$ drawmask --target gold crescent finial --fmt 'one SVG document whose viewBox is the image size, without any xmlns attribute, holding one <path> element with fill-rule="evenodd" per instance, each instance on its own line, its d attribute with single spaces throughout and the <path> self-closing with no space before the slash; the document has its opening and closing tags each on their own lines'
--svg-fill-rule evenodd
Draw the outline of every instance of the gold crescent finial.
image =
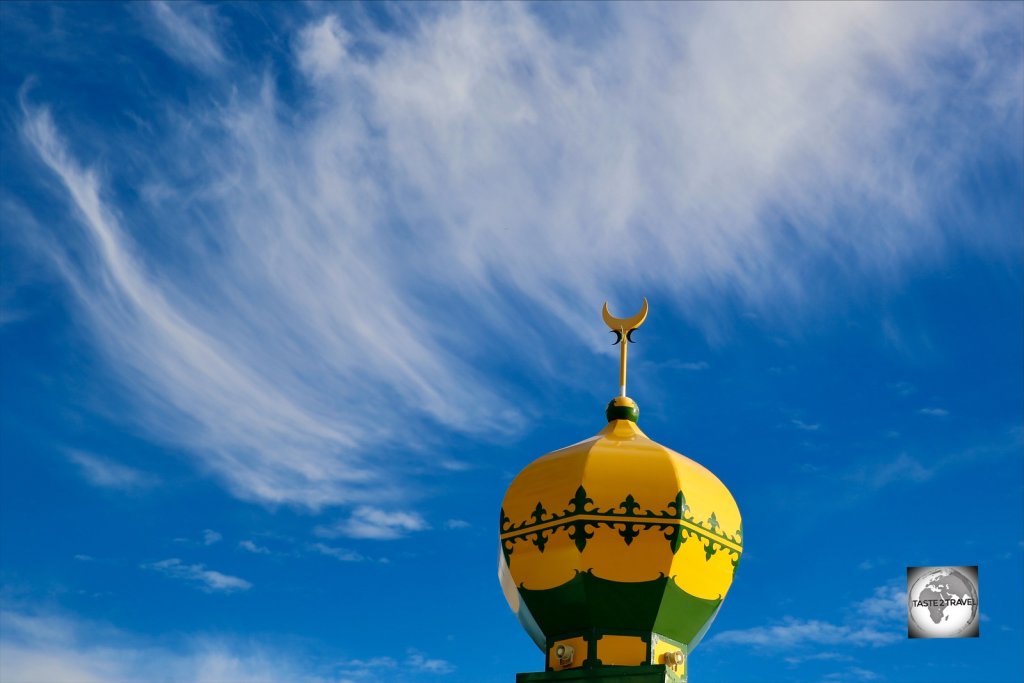
<svg viewBox="0 0 1024 683">
<path fill-rule="evenodd" d="M 648 303 L 645 297 L 640 312 L 630 318 L 615 318 L 609 311 L 607 302 L 604 303 L 602 314 L 603 319 L 608 326 L 617 336 L 616 344 L 621 343 L 620 360 L 620 397 L 626 397 L 627 349 L 628 343 L 632 343 L 631 333 L 642 325 L 648 315 Z"/>
<path fill-rule="evenodd" d="M 617 318 L 611 315 L 606 301 L 603 305 L 602 316 L 605 322 L 613 332 L 618 332 L 625 335 L 631 331 L 640 327 L 646 319 L 648 312 L 648 303 L 646 298 L 644 298 L 640 312 L 633 316 L 628 318 Z"/>
</svg>

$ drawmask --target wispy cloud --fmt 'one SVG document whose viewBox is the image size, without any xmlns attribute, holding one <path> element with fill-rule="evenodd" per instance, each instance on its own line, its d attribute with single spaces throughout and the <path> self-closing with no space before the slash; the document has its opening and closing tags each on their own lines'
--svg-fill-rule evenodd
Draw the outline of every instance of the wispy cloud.
<svg viewBox="0 0 1024 683">
<path fill-rule="evenodd" d="M 445 522 L 445 528 L 449 530 L 460 530 L 469 528 L 471 525 L 470 523 L 464 520 L 458 519 L 450 519 Z"/>
<path fill-rule="evenodd" d="M 268 548 L 257 544 L 251 540 L 246 539 L 239 542 L 238 546 L 243 549 L 251 553 L 258 554 L 272 554 L 272 551 Z"/>
<path fill-rule="evenodd" d="M 914 394 L 917 390 L 915 386 L 909 382 L 905 381 L 897 381 L 899 382 L 890 383 L 889 387 L 900 396 L 908 396 Z"/>
<path fill-rule="evenodd" d="M 893 487 L 905 489 L 922 486 L 941 477 L 949 477 L 957 469 L 983 467 L 987 463 L 1018 456 L 1024 446 L 1024 430 L 1013 424 L 1001 433 L 997 430 L 987 443 L 979 443 L 970 447 L 941 452 L 930 449 L 924 456 L 901 450 L 894 454 L 868 455 L 839 472 L 810 463 L 801 466 L 799 470 L 809 476 L 821 478 L 822 486 L 819 491 L 812 487 L 805 490 L 799 506 L 819 506 L 826 509 L 861 504 L 867 499 Z M 860 565 L 865 571 L 881 565 L 882 560 L 868 559 Z M 805 518 L 804 523 L 815 524 L 813 519 Z"/>
<path fill-rule="evenodd" d="M 205 592 L 230 593 L 248 590 L 252 587 L 251 583 L 241 578 L 224 574 L 220 572 L 208 569 L 203 564 L 183 564 L 179 558 L 171 558 L 156 562 L 142 565 L 144 568 L 152 570 L 171 578 L 194 584 Z"/>
<path fill-rule="evenodd" d="M 359 679 L 379 680 L 382 671 L 392 670 L 400 674 L 400 669 L 405 667 L 428 674 L 442 675 L 454 672 L 456 668 L 453 664 L 444 659 L 427 657 L 422 653 L 414 649 L 409 649 L 399 660 L 392 656 L 384 656 L 367 659 L 355 659 L 342 662 L 338 665 L 343 675 Z"/>
<path fill-rule="evenodd" d="M 712 643 L 750 646 L 776 656 L 790 656 L 791 651 L 810 646 L 841 646 L 872 647 L 889 645 L 906 637 L 901 625 L 906 613 L 906 592 L 890 584 L 875 589 L 872 596 L 854 605 L 850 614 L 840 623 L 816 619 L 802 619 L 790 616 L 784 617 L 778 624 L 720 632 L 711 639 Z M 798 657 L 789 663 L 808 661 L 814 657 Z"/>
<path fill-rule="evenodd" d="M 789 422 L 799 430 L 808 431 L 818 431 L 822 425 L 815 423 L 806 423 L 801 420 L 797 419 L 793 419 Z"/>
<path fill-rule="evenodd" d="M 787 617 L 778 624 L 771 626 L 721 632 L 712 638 L 712 642 L 720 643 L 784 649 L 807 645 L 832 645 L 875 646 L 889 644 L 898 640 L 901 635 L 892 630 L 884 631 L 872 626 L 852 626 L 816 620 L 805 620 Z"/>
<path fill-rule="evenodd" d="M 949 411 L 945 409 L 936 407 L 926 407 L 918 410 L 919 414 L 936 417 L 945 417 L 949 415 Z"/>
<path fill-rule="evenodd" d="M 166 2 L 161 0 L 144 4 L 153 36 L 157 44 L 175 59 L 206 72 L 213 72 L 225 65 L 225 58 L 218 41 L 215 25 L 216 15 L 213 9 L 200 3 Z"/>
<path fill-rule="evenodd" d="M 104 681 L 142 681 L 175 680 L 205 683 L 321 683 L 325 681 L 301 656 L 285 652 L 273 646 L 252 641 L 236 642 L 224 637 L 200 635 L 190 636 L 176 648 L 169 647 L 166 642 L 154 643 L 101 623 L 83 621 L 71 616 L 33 610 L 3 610 L 0 617 L 0 680 L 13 682 L 82 683 L 100 683 Z"/>
<path fill-rule="evenodd" d="M 301 30 L 298 37 L 296 54 L 300 71 L 316 80 L 328 77 L 342 67 L 347 54 L 347 45 L 351 39 L 336 16 L 328 15 L 317 23 L 311 23 Z"/>
<path fill-rule="evenodd" d="M 360 562 L 367 559 L 365 556 L 358 552 L 342 548 L 335 547 L 320 543 L 314 543 L 309 546 L 310 549 L 321 554 L 337 559 L 344 562 Z"/>
<path fill-rule="evenodd" d="M 785 657 L 784 661 L 790 664 L 795 665 L 801 664 L 806 662 L 821 661 L 848 661 L 853 660 L 851 656 L 846 654 L 835 652 L 828 651 L 799 655 L 793 655 Z"/>
<path fill-rule="evenodd" d="M 858 681 L 870 681 L 877 680 L 881 677 L 878 673 L 861 667 L 853 666 L 838 672 L 831 672 L 825 675 L 822 680 L 831 683 L 848 683 Z"/>
<path fill-rule="evenodd" d="M 850 475 L 851 479 L 865 485 L 873 491 L 881 489 L 895 483 L 919 483 L 931 479 L 935 473 L 934 466 L 929 467 L 906 453 L 901 453 L 888 462 L 878 463 L 859 469 Z"/>
<path fill-rule="evenodd" d="M 92 484 L 96 486 L 131 491 L 149 488 L 157 484 L 159 480 L 155 476 L 95 455 L 78 450 L 70 450 L 65 453 L 70 461 L 79 467 L 83 476 Z"/>
<path fill-rule="evenodd" d="M 365 539 L 390 540 L 401 538 L 411 532 L 426 530 L 430 527 L 421 516 L 411 512 L 395 511 L 391 512 L 368 506 L 360 506 L 355 509 L 348 518 L 330 526 L 320 526 L 315 530 L 318 535 L 326 537 L 335 537 L 342 536 Z"/>
<path fill-rule="evenodd" d="M 223 535 L 218 531 L 211 529 L 204 529 L 198 538 L 192 537 L 176 537 L 172 540 L 176 543 L 186 546 L 211 546 L 216 544 L 223 540 Z"/>
<path fill-rule="evenodd" d="M 387 671 L 387 680 L 397 683 L 412 683 L 426 676 L 442 676 L 454 672 L 456 667 L 446 660 L 429 656 L 416 649 L 401 649 L 398 655 L 325 662 L 319 657 L 255 639 L 205 634 L 168 634 L 155 638 L 146 638 L 114 627 L 107 623 L 83 620 L 73 615 L 23 606 L 18 609 L 0 610 L 0 680 L 13 682 L 80 683 L 100 683 L 108 681 L 193 681 L 197 683 L 319 683 L 351 681 L 378 681 L 382 671 Z"/>
<path fill-rule="evenodd" d="M 737 300 L 764 320 L 785 321 L 864 287 L 893 286 L 908 271 L 937 264 L 948 249 L 1019 245 L 1019 231 L 956 220 L 965 210 L 960 168 L 1019 148 L 1021 99 L 1016 62 L 998 51 L 1015 49 L 1021 9 L 1017 4 L 762 4 L 740 13 L 723 4 L 608 7 L 601 32 L 581 21 L 546 24 L 543 10 L 505 3 L 448 5 L 412 20 L 409 31 L 359 36 L 368 48 L 354 53 L 343 20 L 329 15 L 294 30 L 290 60 L 263 71 L 267 54 L 243 64 L 222 48 L 216 7 L 159 3 L 149 7 L 163 49 L 205 72 L 224 96 L 156 103 L 173 114 L 153 123 L 152 137 L 108 142 L 110 160 L 121 152 L 148 162 L 103 167 L 66 142 L 45 108 L 25 105 L 22 130 L 31 149 L 60 181 L 79 230 L 41 235 L 97 343 L 139 403 L 139 418 L 154 435 L 191 451 L 202 468 L 244 499 L 313 507 L 400 499 L 400 462 L 411 433 L 502 436 L 525 424 L 519 406 L 532 387 L 493 374 L 495 356 L 547 364 L 563 343 L 607 353 L 593 333 L 593 313 L 609 294 L 626 297 L 642 285 L 710 334 L 718 329 L 722 300 Z M 296 100 L 282 101 L 273 76 L 276 68 L 308 87 L 287 89 Z M 149 189 L 134 203 L 120 203 L 114 185 Z M 552 344 L 521 344 L 554 330 L 565 332 Z M 386 466 L 374 455 L 383 449 L 397 453 Z"/>
<path fill-rule="evenodd" d="M 704 361 L 683 361 L 676 359 L 670 359 L 666 361 L 652 364 L 660 368 L 688 371 L 700 371 L 710 369 L 710 364 Z"/>
<path fill-rule="evenodd" d="M 878 623 L 900 623 L 906 619 L 907 603 L 907 594 L 905 588 L 893 584 L 876 587 L 872 596 L 855 605 L 858 615 L 874 620 Z"/>
<path fill-rule="evenodd" d="M 238 495 L 258 500 L 292 502 L 313 507 L 367 498 L 386 499 L 395 489 L 388 471 L 369 463 L 355 445 L 389 437 L 385 429 L 365 420 L 358 426 L 341 411 L 327 418 L 321 407 L 340 403 L 325 395 L 317 402 L 311 396 L 342 386 L 365 408 L 380 399 L 382 424 L 395 412 L 384 407 L 398 393 L 452 426 L 502 431 L 517 422 L 513 413 L 495 413 L 505 424 L 493 425 L 485 413 L 492 412 L 493 394 L 486 390 L 471 398 L 465 380 L 473 376 L 456 361 L 441 371 L 442 358 L 427 351 L 416 330 L 405 326 L 418 316 L 401 314 L 402 303 L 376 308 L 371 301 L 390 290 L 384 283 L 374 291 L 374 276 L 358 264 L 338 272 L 333 262 L 320 263 L 326 270 L 316 274 L 298 263 L 267 279 L 316 277 L 277 293 L 284 297 L 308 297 L 303 304 L 279 300 L 284 318 L 303 308 L 326 327 L 311 332 L 306 342 L 327 344 L 322 350 L 295 355 L 272 342 L 260 348 L 231 337 L 243 330 L 215 329 L 184 310 L 195 304 L 152 281 L 126 241 L 118 220 L 100 198 L 97 176 L 70 159 L 47 111 L 29 112 L 25 132 L 43 159 L 62 178 L 97 253 L 91 269 L 79 273 L 59 253 L 54 255 L 119 370 L 134 379 L 164 419 L 151 425 L 160 435 L 174 439 L 186 438 L 210 469 L 221 475 Z M 325 385 L 308 382 L 309 367 L 288 366 L 289 360 L 307 358 L 338 363 Z M 350 293 L 368 286 L 367 300 L 348 299 L 347 306 L 323 311 L 322 286 Z M 273 301 L 263 298 L 256 318 L 241 324 L 280 325 L 264 316 Z M 341 341 L 356 332 L 365 337 L 355 353 Z M 300 238 L 290 246 L 308 257 L 314 244 Z M 241 313 L 255 304 L 239 300 L 232 308 Z M 287 345 L 302 344 L 288 333 L 278 341 Z M 468 412 L 444 407 L 451 401 L 464 404 Z M 373 341 L 377 333 L 389 340 L 391 347 Z M 383 378 L 390 377 L 390 390 L 381 390 Z M 285 222 L 301 225 L 308 219 L 294 218 Z"/>
</svg>

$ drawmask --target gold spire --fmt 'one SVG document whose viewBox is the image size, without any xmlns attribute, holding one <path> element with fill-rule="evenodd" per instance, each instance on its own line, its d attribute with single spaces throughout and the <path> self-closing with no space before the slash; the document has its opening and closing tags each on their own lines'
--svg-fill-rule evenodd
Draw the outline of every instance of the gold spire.
<svg viewBox="0 0 1024 683">
<path fill-rule="evenodd" d="M 640 312 L 630 318 L 615 318 L 610 314 L 607 302 L 604 303 L 602 314 L 604 321 L 617 336 L 616 344 L 621 343 L 620 362 L 620 397 L 626 397 L 627 359 L 627 349 L 628 343 L 632 343 L 631 333 L 642 325 L 648 314 L 648 303 L 645 297 Z"/>
</svg>

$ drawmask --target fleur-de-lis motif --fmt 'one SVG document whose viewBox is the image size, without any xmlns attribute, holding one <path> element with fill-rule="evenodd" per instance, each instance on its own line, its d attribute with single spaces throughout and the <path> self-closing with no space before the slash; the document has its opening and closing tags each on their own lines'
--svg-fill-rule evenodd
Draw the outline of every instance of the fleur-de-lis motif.
<svg viewBox="0 0 1024 683">
<path fill-rule="evenodd" d="M 676 525 L 669 525 L 668 530 L 664 536 L 670 543 L 673 554 L 677 552 L 682 544 L 686 541 L 683 527 Z"/>
<path fill-rule="evenodd" d="M 679 519 L 683 519 L 685 514 L 689 511 L 690 508 L 686 502 L 682 491 L 680 489 L 677 493 L 675 498 L 667 504 L 667 507 L 672 509 L 674 513 L 672 516 Z"/>
<path fill-rule="evenodd" d="M 568 525 L 570 539 L 574 541 L 577 548 L 581 553 L 585 549 L 588 540 L 592 538 L 594 534 L 586 529 L 589 526 L 596 526 L 597 523 L 582 520 L 573 522 Z"/>
<path fill-rule="evenodd" d="M 510 560 L 515 543 L 527 539 L 543 553 L 550 536 L 564 529 L 581 553 L 594 536 L 594 530 L 602 526 L 616 529 L 628 547 L 644 530 L 659 529 L 675 554 L 691 535 L 700 539 L 707 559 L 721 550 L 732 556 L 733 570 L 739 561 L 742 542 L 742 525 L 733 537 L 723 531 L 714 512 L 706 521 L 698 521 L 689 514 L 690 508 L 681 489 L 659 513 L 648 509 L 641 513 L 642 507 L 631 493 L 618 505 L 603 511 L 596 507 L 581 484 L 562 513 L 549 514 L 540 501 L 529 516 L 532 520 L 513 525 L 503 510 L 500 517 L 501 545 L 506 561 Z"/>
<path fill-rule="evenodd" d="M 633 539 L 637 537 L 640 533 L 634 522 L 627 522 L 623 524 L 623 528 L 619 530 L 619 535 L 623 537 L 627 545 L 631 545 Z M 627 516 L 634 516 L 640 507 L 632 495 L 628 494 L 626 498 L 618 507 L 623 510 L 623 514 Z"/>
<path fill-rule="evenodd" d="M 632 494 L 628 494 L 625 499 L 618 507 L 622 509 L 625 515 L 632 516 L 636 514 L 636 510 L 641 507 L 635 500 Z"/>
<path fill-rule="evenodd" d="M 551 530 L 541 530 L 537 531 L 533 541 L 534 545 L 538 547 L 539 551 L 543 553 L 546 544 L 548 539 L 548 535 Z"/>
<path fill-rule="evenodd" d="M 570 507 L 571 505 L 571 514 L 585 514 L 593 512 L 597 510 L 587 510 L 586 508 L 587 504 L 592 504 L 593 500 L 587 496 L 584 486 L 580 485 L 577 490 L 573 498 L 569 502 Z M 566 510 L 567 514 L 570 511 Z"/>
<path fill-rule="evenodd" d="M 531 515 L 536 523 L 540 523 L 544 522 L 543 517 L 547 512 L 539 501 L 534 511 Z"/>
</svg>

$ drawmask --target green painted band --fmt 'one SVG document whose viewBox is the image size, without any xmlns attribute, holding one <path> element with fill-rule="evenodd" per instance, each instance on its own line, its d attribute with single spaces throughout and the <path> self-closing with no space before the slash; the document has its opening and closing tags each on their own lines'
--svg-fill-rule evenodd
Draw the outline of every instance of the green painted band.
<svg viewBox="0 0 1024 683">
<path fill-rule="evenodd" d="M 686 646 L 689 652 L 694 649 L 721 605 L 722 599 L 703 599 L 686 593 L 671 579 L 664 576 L 647 582 L 617 582 L 601 578 L 590 572 L 580 572 L 566 583 L 550 589 L 531 590 L 519 585 L 518 591 L 534 622 L 550 642 L 584 631 L 595 630 L 611 633 L 632 632 L 657 633 Z"/>
<path fill-rule="evenodd" d="M 613 401 L 608 404 L 606 411 L 606 417 L 609 422 L 622 419 L 629 420 L 637 424 L 639 415 L 639 408 L 636 406 L 615 405 Z"/>
</svg>

